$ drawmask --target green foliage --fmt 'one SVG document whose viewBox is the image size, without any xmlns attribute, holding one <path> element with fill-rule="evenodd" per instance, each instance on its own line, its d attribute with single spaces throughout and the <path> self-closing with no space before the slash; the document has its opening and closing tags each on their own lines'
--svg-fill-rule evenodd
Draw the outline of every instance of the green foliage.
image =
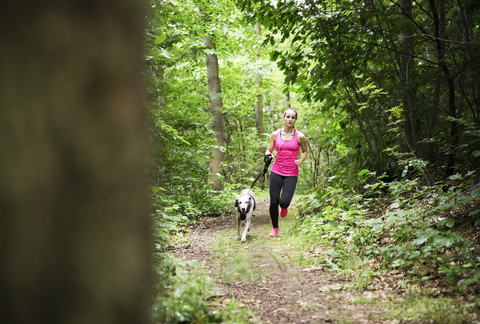
<svg viewBox="0 0 480 324">
<path fill-rule="evenodd" d="M 439 27 L 443 34 L 433 37 L 427 35 L 434 24 L 431 2 L 420 0 L 409 15 L 396 6 L 384 6 L 382 2 L 372 1 L 359 6 L 355 1 L 235 1 L 242 13 L 227 0 L 193 1 L 160 0 L 152 2 L 145 30 L 147 102 L 151 123 L 152 162 L 149 172 L 152 189 L 152 240 L 156 251 L 165 251 L 170 243 L 170 235 L 205 216 L 229 212 L 236 192 L 250 184 L 262 167 L 262 157 L 270 132 L 279 128 L 287 91 L 300 116 L 296 126 L 308 136 L 309 156 L 302 167 L 297 190 L 314 193 L 310 199 L 299 202 L 301 221 L 290 231 L 298 237 L 297 243 L 323 247 L 314 262 L 302 255 L 302 262 L 324 263 L 333 269 L 355 276 L 357 290 L 368 287 L 377 271 L 396 269 L 404 271 L 412 282 L 440 278 L 456 289 L 477 289 L 480 278 L 479 244 L 462 233 L 479 225 L 479 189 L 475 175 L 463 170 L 475 170 L 480 158 L 478 75 L 479 68 L 478 44 L 463 39 L 468 36 L 478 40 L 480 24 L 477 5 L 469 7 L 467 12 L 456 3 L 442 9 L 448 23 Z M 204 57 L 208 51 L 202 41 L 206 35 L 214 40 L 219 61 L 225 130 L 224 160 L 220 174 L 225 190 L 214 193 L 207 184 L 208 164 L 216 142 L 212 137 L 209 102 Z M 188 276 L 181 280 L 174 275 L 177 261 L 159 258 L 157 271 L 166 283 L 162 296 L 170 298 L 157 313 L 170 321 L 217 320 L 198 299 L 186 297 L 190 293 L 209 290 Z M 248 280 L 263 275 L 252 270 L 248 258 L 240 255 L 235 268 L 224 267 L 225 277 L 238 273 Z M 264 134 L 257 134 L 254 103 L 258 94 L 262 95 L 264 106 Z M 441 182 L 438 175 L 444 173 L 448 162 L 463 173 Z M 257 20 L 265 27 L 259 39 L 252 30 Z M 439 48 L 444 48 L 444 63 L 440 62 Z M 453 97 L 447 87 L 451 80 L 453 84 Z M 255 82 L 257 74 L 261 76 L 261 86 Z M 404 39 L 416 39 L 410 46 Z M 234 300 L 227 308 L 236 308 Z M 174 303 L 180 305 L 177 315 Z M 408 72 L 406 62 L 412 62 Z"/>
<path fill-rule="evenodd" d="M 255 111 L 252 107 L 258 93 L 263 91 L 266 115 L 269 121 L 283 108 L 281 88 L 281 76 L 275 66 L 258 53 L 260 43 L 251 26 L 239 24 L 239 12 L 233 6 L 231 1 L 191 1 L 161 0 L 152 1 L 145 32 L 146 56 L 146 67 L 144 75 L 147 83 L 147 105 L 151 122 L 152 159 L 149 174 L 152 192 L 152 245 L 157 254 L 153 255 L 157 278 L 156 289 L 160 292 L 156 301 L 156 315 L 160 322 L 206 322 L 222 318 L 222 322 L 245 322 L 245 310 L 237 310 L 234 299 L 215 317 L 206 310 L 204 305 L 206 286 L 202 286 L 195 277 L 179 270 L 195 267 L 179 263 L 164 254 L 172 243 L 172 235 L 195 222 L 201 222 L 204 216 L 221 214 L 232 210 L 235 195 L 252 181 L 264 165 L 258 153 L 265 150 L 268 139 L 264 134 L 258 134 L 255 125 Z M 202 39 L 207 35 L 217 44 L 215 52 L 219 60 L 224 105 L 225 131 L 225 146 L 220 149 L 226 154 L 220 175 L 224 184 L 223 192 L 214 192 L 207 184 L 208 167 L 212 149 L 216 144 L 212 136 L 205 62 L 206 49 Z M 262 86 L 254 84 L 257 71 L 262 77 Z M 267 133 L 274 129 L 272 125 L 266 125 Z M 201 279 L 203 274 L 195 272 Z"/>
<path fill-rule="evenodd" d="M 219 312 L 218 312 L 222 319 L 222 323 L 228 324 L 247 323 L 251 322 L 250 318 L 252 317 L 252 313 L 248 309 L 240 307 L 240 304 L 233 297 L 226 306 Z"/>
<path fill-rule="evenodd" d="M 153 312 L 154 320 L 160 323 L 222 323 L 221 318 L 209 310 L 206 302 L 209 296 L 208 293 L 211 288 L 211 283 L 206 273 L 193 262 L 183 261 L 174 258 L 170 255 L 163 255 L 164 260 L 158 263 L 155 272 L 158 277 L 157 289 L 154 300 Z"/>
<path fill-rule="evenodd" d="M 458 175 L 454 178 L 458 183 L 445 192 L 440 185 L 420 188 L 416 180 L 405 180 L 388 183 L 378 182 L 374 185 L 366 186 L 365 196 L 382 188 L 391 195 L 388 201 L 383 198 L 364 198 L 332 187 L 324 188 L 306 202 L 299 208 L 302 218 L 296 229 L 297 233 L 308 237 L 326 247 L 320 258 L 334 270 L 349 273 L 357 272 L 364 262 L 368 260 L 379 262 L 378 269 L 399 269 L 407 273 L 413 281 L 422 281 L 442 276 L 447 283 L 457 289 L 464 289 L 471 285 L 479 287 L 480 259 L 480 246 L 475 241 L 461 235 L 460 230 L 479 223 L 476 217 L 480 200 L 480 186 Z M 364 288 L 372 271 L 367 269 L 361 273 L 358 283 L 359 287 Z M 359 175 L 361 182 L 365 182 L 370 172 L 364 169 Z M 384 204 L 383 210 L 370 208 Z"/>
<path fill-rule="evenodd" d="M 211 324 L 209 323 L 249 323 L 249 319 L 252 315 L 248 309 L 242 308 L 236 300 L 232 299 L 224 307 L 220 309 L 209 306 L 209 301 L 215 298 L 212 296 L 213 288 L 211 280 L 206 270 L 201 267 L 198 263 L 179 259 L 168 253 L 156 254 L 158 258 L 154 264 L 154 279 L 155 281 L 153 301 L 153 318 L 156 323 L 167 323 L 171 324 L 182 323 Z"/>
<path fill-rule="evenodd" d="M 392 151 L 410 154 L 433 165 L 438 169 L 454 163 L 469 169 L 478 164 L 478 114 L 480 107 L 477 90 L 470 91 L 465 89 L 477 89 L 480 60 L 474 52 L 479 50 L 479 45 L 466 42 L 452 46 L 444 46 L 467 35 L 478 35 L 479 6 L 466 7 L 460 3 L 436 8 L 432 2 L 421 1 L 409 8 L 402 8 L 405 2 L 390 6 L 380 1 L 373 1 L 360 5 L 351 1 L 256 1 L 236 0 L 237 5 L 245 12 L 248 22 L 258 21 L 267 28 L 264 44 L 276 45 L 269 56 L 285 74 L 285 82 L 313 107 L 308 111 L 315 115 L 320 127 L 309 138 L 320 136 L 326 132 L 334 145 L 322 141 L 322 159 L 327 159 L 328 169 L 334 169 L 333 174 L 339 174 L 337 168 L 361 170 L 366 167 L 379 173 L 398 171 L 398 157 L 390 155 Z M 443 39 L 432 40 L 425 31 L 436 25 Z M 326 126 L 334 123 L 335 118 L 340 118 L 341 134 L 330 132 Z M 336 146 L 342 146 L 340 159 L 328 160 L 336 154 Z M 470 109 L 467 113 L 461 106 L 467 102 Z M 438 15 L 451 19 L 447 25 Z"/>
<path fill-rule="evenodd" d="M 432 297 L 413 292 L 407 294 L 400 302 L 396 302 L 394 307 L 391 307 L 391 312 L 389 318 L 398 320 L 402 323 L 404 322 L 427 323 L 452 324 L 463 323 L 470 323 L 475 320 L 471 309 L 473 305 L 460 305 L 458 301 L 452 298 Z"/>
<path fill-rule="evenodd" d="M 157 250 L 162 250 L 169 245 L 170 239 L 170 234 L 181 230 L 183 226 L 187 225 L 193 220 L 193 216 L 196 216 L 196 212 L 191 203 L 187 201 L 181 202 L 175 202 L 172 198 L 167 196 L 162 188 L 154 187 L 152 191 L 153 196 L 152 201 L 152 235 L 153 241 Z M 187 215 L 190 215 L 190 219 Z"/>
<path fill-rule="evenodd" d="M 164 0 L 152 3 L 151 16 L 146 30 L 147 58 L 148 63 L 145 75 L 148 81 L 148 101 L 152 122 L 152 136 L 153 152 L 151 173 L 152 183 L 172 191 L 190 192 L 207 192 L 204 188 L 212 149 L 217 145 L 212 136 L 206 73 L 204 58 L 207 50 L 203 44 L 203 38 L 207 35 L 214 38 L 219 62 L 225 130 L 225 146 L 221 148 L 225 155 L 220 176 L 225 186 L 229 183 L 242 184 L 250 183 L 261 167 L 260 151 L 264 153 L 268 138 L 256 130 L 254 102 L 257 94 L 263 93 L 266 120 L 275 120 L 283 108 L 283 97 L 280 86 L 282 77 L 277 68 L 260 54 L 260 41 L 250 26 L 240 24 L 240 12 L 233 7 L 232 2 L 219 0 L 206 2 Z M 268 134 L 279 125 L 264 125 Z M 256 74 L 260 74 L 262 81 L 260 87 L 255 82 Z M 165 61 L 166 51 L 170 59 Z"/>
<path fill-rule="evenodd" d="M 205 188 L 205 191 L 198 190 L 190 195 L 186 195 L 178 190 L 177 195 L 173 195 L 167 190 L 160 187 L 152 187 L 152 237 L 156 250 L 162 251 L 170 245 L 170 241 L 171 235 L 184 230 L 185 227 L 200 220 L 203 215 L 213 215 L 230 212 L 233 205 L 235 195 L 229 187 L 224 188 L 222 192 L 216 195 Z"/>
</svg>

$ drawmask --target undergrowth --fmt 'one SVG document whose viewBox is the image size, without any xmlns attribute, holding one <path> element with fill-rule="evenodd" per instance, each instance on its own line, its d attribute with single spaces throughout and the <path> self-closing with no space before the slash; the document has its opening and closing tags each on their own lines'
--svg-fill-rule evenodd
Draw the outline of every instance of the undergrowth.
<svg viewBox="0 0 480 324">
<path fill-rule="evenodd" d="M 232 299 L 221 308 L 209 306 L 209 301 L 215 298 L 212 294 L 213 287 L 208 273 L 197 262 L 181 260 L 173 256 L 169 251 L 176 237 L 181 237 L 186 227 L 202 220 L 199 216 L 209 214 L 218 214 L 230 211 L 233 194 L 231 189 L 227 188 L 222 192 L 215 195 L 204 192 L 203 202 L 196 204 L 191 197 L 183 195 L 173 195 L 164 189 L 155 186 L 152 190 L 152 218 L 153 272 L 154 284 L 152 300 L 152 317 L 154 322 L 171 324 L 182 323 L 194 323 L 198 324 L 211 323 L 246 323 L 251 315 L 248 310 L 240 308 L 236 300 Z"/>
<path fill-rule="evenodd" d="M 313 195 L 302 199 L 297 204 L 299 211 L 299 221 L 288 231 L 295 243 L 306 246 L 303 252 L 298 252 L 296 258 L 302 264 L 320 264 L 333 271 L 346 275 L 355 280 L 355 288 L 359 290 L 367 289 L 373 282 L 374 277 L 394 271 L 403 273 L 403 288 L 413 285 L 428 286 L 436 286 L 438 291 L 450 292 L 469 296 L 469 309 L 480 310 L 480 248 L 477 235 L 467 235 L 476 232 L 480 227 L 480 184 L 473 181 L 475 174 L 471 172 L 463 176 L 457 174 L 444 182 L 431 185 L 422 185 L 418 178 L 410 179 L 406 177 L 397 181 L 387 182 L 382 181 L 382 176 L 376 177 L 374 173 L 365 170 L 359 173 L 359 181 L 364 184 L 361 192 L 334 186 L 333 182 L 328 182 Z"/>
<path fill-rule="evenodd" d="M 352 290 L 367 290 L 375 283 L 378 277 L 401 273 L 397 288 L 406 295 L 398 301 L 392 302 L 390 317 L 404 322 L 467 323 L 480 308 L 480 248 L 478 240 L 480 195 L 480 184 L 473 181 L 475 174 L 457 175 L 443 182 L 425 186 L 418 178 L 405 178 L 389 182 L 383 182 L 384 175 L 378 177 L 373 173 L 366 170 L 359 173 L 359 181 L 364 189 L 360 191 L 336 185 L 334 180 L 328 181 L 312 195 L 297 201 L 298 221 L 286 223 L 281 229 L 289 238 L 283 242 L 294 258 L 300 265 L 316 265 L 347 276 L 353 280 Z M 194 205 L 190 197 L 170 195 L 164 189 L 154 188 L 152 218 L 153 228 L 152 237 L 155 285 L 153 300 L 153 319 L 159 323 L 235 323 L 248 322 L 249 315 L 247 310 L 239 308 L 234 299 L 221 309 L 208 307 L 212 287 L 208 274 L 195 263 L 176 259 L 168 253 L 172 233 L 183 231 L 185 227 L 201 220 L 198 216 L 230 211 L 235 189 L 229 188 L 218 195 L 207 195 L 203 204 Z M 265 278 L 265 274 L 252 266 L 251 257 L 244 253 L 231 253 L 233 241 L 223 237 L 214 249 L 220 266 L 219 274 L 222 281 L 237 280 L 252 282 Z M 461 301 L 455 301 L 455 296 L 469 296 Z M 420 293 L 411 293 L 413 287 L 420 287 Z M 424 294 L 426 288 L 434 290 L 435 294 Z"/>
<path fill-rule="evenodd" d="M 400 323 L 425 323 L 448 324 L 454 324 L 471 323 L 475 321 L 475 317 L 473 307 L 470 303 L 466 305 L 452 298 L 427 296 L 420 293 L 410 293 L 400 300 L 392 302 L 390 314 L 386 318 L 400 320 Z"/>
<path fill-rule="evenodd" d="M 221 323 L 221 318 L 207 308 L 206 300 L 208 299 L 208 292 L 211 288 L 211 284 L 207 274 L 198 265 L 193 262 L 179 260 L 170 255 L 166 254 L 163 260 L 156 265 L 155 274 L 163 276 L 157 279 L 162 282 L 156 293 L 153 310 L 155 320 L 160 323 Z"/>
<path fill-rule="evenodd" d="M 214 295 L 211 294 L 213 288 L 211 280 L 207 272 L 196 262 L 182 260 L 174 257 L 170 254 L 163 254 L 163 260 L 156 263 L 155 272 L 157 284 L 153 302 L 153 318 L 156 323 L 166 323 L 170 324 L 179 323 L 194 323 L 198 324 L 217 323 L 247 323 L 252 314 L 249 311 L 240 307 L 238 302 L 233 298 L 221 309 L 209 306 L 209 301 L 213 301 Z"/>
<path fill-rule="evenodd" d="M 161 187 L 152 187 L 152 211 L 151 215 L 152 225 L 152 239 L 156 250 L 163 251 L 171 244 L 171 234 L 183 231 L 187 227 L 200 221 L 202 216 L 220 214 L 230 212 L 234 194 L 233 188 L 227 187 L 220 193 L 215 193 L 204 188 L 188 195 L 185 192 L 174 194 L 171 191 Z"/>
</svg>

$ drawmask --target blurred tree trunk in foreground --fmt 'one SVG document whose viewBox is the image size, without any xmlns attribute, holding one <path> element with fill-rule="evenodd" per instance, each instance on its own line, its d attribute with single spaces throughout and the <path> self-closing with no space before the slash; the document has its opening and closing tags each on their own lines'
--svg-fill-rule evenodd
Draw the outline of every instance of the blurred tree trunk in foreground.
<svg viewBox="0 0 480 324">
<path fill-rule="evenodd" d="M 0 257 L 1 323 L 70 323 L 147 323 L 150 319 L 150 297 L 149 228 L 144 169 L 147 149 L 141 83 L 142 60 L 143 2 L 134 0 L 122 0 L 50 2 L 32 1 L 22 2 L 7 0 L 0 14 L 2 47 L 0 53 Z"/>
</svg>

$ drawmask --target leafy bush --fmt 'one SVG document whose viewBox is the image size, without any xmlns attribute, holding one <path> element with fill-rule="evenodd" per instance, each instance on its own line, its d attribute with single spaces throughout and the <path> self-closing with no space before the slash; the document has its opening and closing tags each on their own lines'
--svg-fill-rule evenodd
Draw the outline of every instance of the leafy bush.
<svg viewBox="0 0 480 324">
<path fill-rule="evenodd" d="M 159 262 L 155 270 L 159 280 L 164 279 L 156 284 L 162 289 L 157 289 L 154 299 L 153 316 L 155 321 L 161 323 L 221 323 L 221 318 L 209 310 L 206 302 L 211 285 L 210 281 L 206 273 L 193 262 L 183 261 L 176 259 L 170 255 L 164 255 L 163 262 Z"/>
<path fill-rule="evenodd" d="M 210 293 L 213 286 L 206 270 L 200 267 L 198 263 L 190 261 L 186 261 L 176 258 L 169 253 L 157 254 L 159 258 L 154 269 L 155 287 L 153 299 L 153 318 L 156 323 L 164 323 L 168 324 L 185 323 L 205 324 L 220 323 L 247 323 L 252 315 L 248 309 L 241 308 L 236 300 L 233 297 L 222 309 L 217 309 L 209 306 L 209 302 L 212 298 Z"/>
<path fill-rule="evenodd" d="M 174 233 L 178 231 L 183 231 L 185 227 L 196 222 L 204 215 L 212 215 L 224 213 L 231 210 L 233 193 L 231 189 L 227 187 L 221 192 L 216 195 L 212 192 L 206 189 L 197 191 L 189 195 L 182 194 L 172 195 L 166 190 L 160 187 L 152 187 L 152 235 L 153 241 L 157 250 L 162 250 L 169 245 L 170 239 L 170 234 Z"/>
<path fill-rule="evenodd" d="M 209 293 L 212 287 L 207 272 L 193 262 L 179 260 L 167 252 L 172 243 L 171 239 L 176 232 L 184 231 L 185 227 L 200 220 L 202 215 L 211 214 L 218 214 L 231 209 L 233 193 L 231 189 L 227 187 L 224 191 L 215 195 L 207 191 L 202 194 L 198 190 L 195 204 L 188 195 L 170 195 L 168 191 L 159 187 L 152 187 L 152 244 L 154 245 L 153 262 L 154 290 L 153 303 L 153 317 L 156 322 L 163 323 L 227 323 L 244 322 L 250 314 L 245 310 L 239 310 L 233 299 L 225 308 L 219 311 L 208 308 L 207 301 L 210 297 Z"/>
<path fill-rule="evenodd" d="M 407 179 L 385 183 L 379 180 L 365 184 L 366 191 L 363 196 L 341 189 L 330 187 L 319 190 L 314 197 L 308 199 L 299 209 L 301 220 L 294 230 L 310 238 L 326 248 L 320 257 L 334 270 L 350 273 L 361 266 L 367 260 L 376 260 L 380 269 L 399 269 L 407 273 L 412 280 L 425 280 L 441 277 L 450 285 L 456 289 L 463 289 L 472 285 L 478 286 L 480 282 L 480 247 L 477 242 L 461 235 L 458 230 L 466 226 L 479 225 L 477 218 L 480 198 L 480 185 L 458 175 L 450 179 L 450 187 L 445 191 L 445 184 L 420 187 L 417 179 Z M 381 196 L 372 195 L 372 191 L 383 190 L 388 194 L 388 200 Z M 368 272 L 363 271 L 364 276 L 359 277 L 364 281 L 358 285 L 364 288 L 368 282 Z M 369 172 L 360 172 L 361 181 L 366 182 L 365 178 Z"/>
</svg>

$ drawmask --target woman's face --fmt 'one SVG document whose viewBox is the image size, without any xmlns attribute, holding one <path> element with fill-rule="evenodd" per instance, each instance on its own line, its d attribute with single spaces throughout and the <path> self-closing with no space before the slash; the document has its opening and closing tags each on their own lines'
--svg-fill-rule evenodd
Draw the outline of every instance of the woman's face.
<svg viewBox="0 0 480 324">
<path fill-rule="evenodd" d="M 295 111 L 291 110 L 287 110 L 285 113 L 284 117 L 283 117 L 285 125 L 289 127 L 294 127 L 296 120 L 296 115 Z"/>
</svg>

